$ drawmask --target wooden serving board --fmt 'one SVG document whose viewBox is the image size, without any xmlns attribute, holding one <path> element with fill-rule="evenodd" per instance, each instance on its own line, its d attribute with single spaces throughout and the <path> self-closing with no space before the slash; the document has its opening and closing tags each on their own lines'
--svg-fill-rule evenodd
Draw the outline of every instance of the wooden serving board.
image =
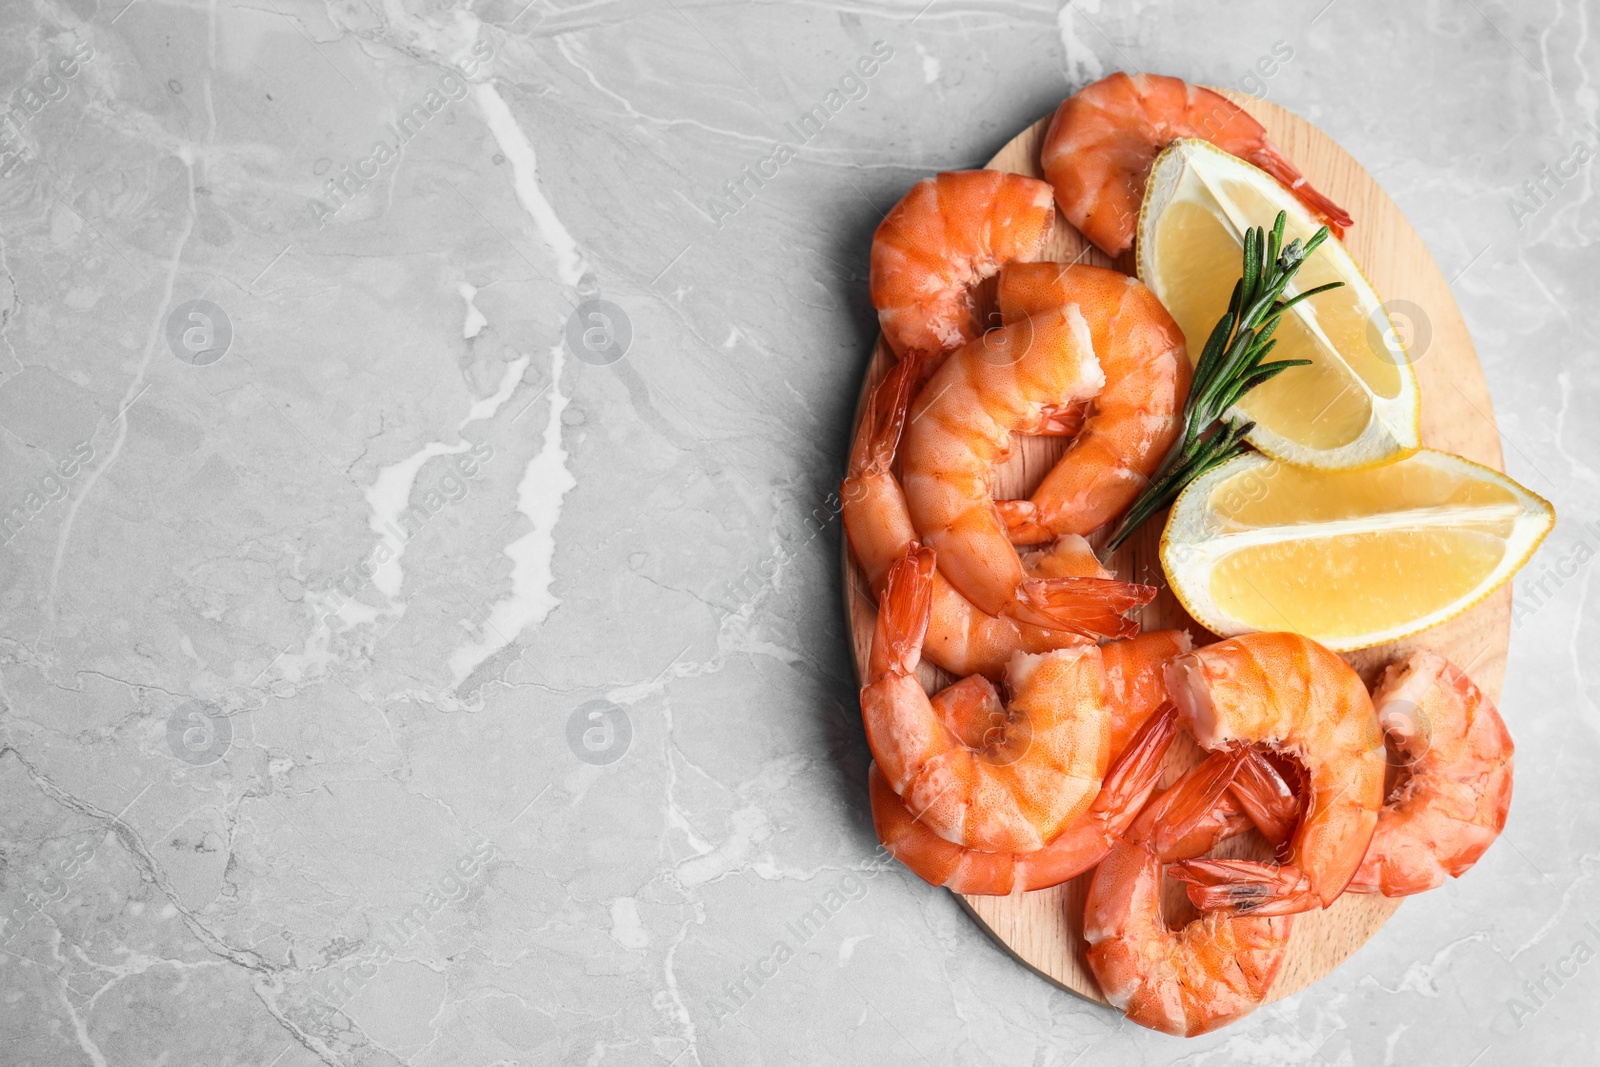
<svg viewBox="0 0 1600 1067">
<path fill-rule="evenodd" d="M 1313 185 L 1348 210 L 1356 221 L 1345 237 L 1347 247 L 1388 305 L 1408 345 L 1422 391 L 1422 444 L 1456 453 L 1500 471 L 1503 467 L 1499 437 L 1487 388 L 1470 338 L 1446 280 L 1411 226 L 1374 179 L 1328 136 L 1290 112 L 1271 103 L 1220 90 L 1257 118 Z M 961 896 L 964 909 L 1017 959 L 1052 981 L 1087 998 L 1105 1002 L 1087 964 L 1081 928 L 1088 873 L 1056 888 L 1005 897 Z M 1346 656 L 1370 685 L 1382 667 L 1417 647 L 1433 648 L 1464 668 L 1483 691 L 1499 699 L 1510 632 L 1510 584 L 1462 616 L 1408 640 Z M 1400 905 L 1383 897 L 1346 894 L 1327 909 L 1296 917 L 1288 956 L 1268 1000 L 1296 993 L 1333 970 L 1369 939 Z M 1218 640 L 1186 615 L 1165 585 L 1156 550 L 1165 516 L 1157 516 L 1134 535 L 1108 562 L 1119 578 L 1160 585 L 1162 592 L 1139 618 L 1145 629 L 1186 627 L 1199 645 Z M 1061 439 L 1028 437 L 996 475 L 997 498 L 1023 497 L 1032 492 L 1066 447 Z M 858 676 L 865 672 L 877 607 L 846 543 L 843 562 L 846 604 Z M 988 163 L 989 168 L 1043 178 L 1037 158 L 1049 116 L 1020 133 Z M 1084 262 L 1135 271 L 1131 253 L 1115 263 L 1090 246 L 1058 212 L 1055 236 L 1043 259 Z M 894 358 L 880 336 L 865 377 L 856 412 L 892 364 Z M 1162 896 L 1168 920 L 1178 924 L 1195 915 L 1179 885 L 1168 879 Z M 1163 786 L 1200 758 L 1194 742 L 1182 737 L 1168 758 Z M 1271 858 L 1265 844 L 1253 831 L 1224 845 L 1216 854 Z M 931 692 L 955 680 L 925 663 L 918 674 Z"/>
</svg>

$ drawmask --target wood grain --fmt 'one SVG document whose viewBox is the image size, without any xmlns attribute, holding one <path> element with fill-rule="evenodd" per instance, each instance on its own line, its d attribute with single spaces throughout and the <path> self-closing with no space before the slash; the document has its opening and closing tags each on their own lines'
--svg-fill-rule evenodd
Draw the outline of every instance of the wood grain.
<svg viewBox="0 0 1600 1067">
<path fill-rule="evenodd" d="M 1486 385 L 1469 335 L 1446 280 L 1413 229 L 1375 180 L 1332 140 L 1309 123 L 1272 103 L 1226 93 L 1265 125 L 1272 139 L 1296 162 L 1312 184 L 1348 210 L 1356 221 L 1344 242 L 1393 312 L 1408 343 L 1422 390 L 1422 442 L 1503 471 L 1499 437 Z M 1105 1003 L 1086 964 L 1080 923 L 1089 874 L 1052 889 L 1006 897 L 960 897 L 965 909 L 1018 960 L 1069 991 Z M 1464 615 L 1409 640 L 1346 656 L 1370 683 L 1383 666 L 1418 646 L 1433 648 L 1464 667 L 1483 690 L 1499 699 L 1510 632 L 1510 585 Z M 1398 901 L 1350 894 L 1323 911 L 1297 917 L 1289 953 L 1269 1000 L 1296 993 L 1336 968 L 1372 936 L 1398 908 Z M 1144 628 L 1186 627 L 1200 644 L 1217 640 L 1186 615 L 1166 588 L 1156 553 L 1162 522 L 1158 516 L 1135 535 L 1108 561 L 1119 577 L 1163 586 L 1161 595 L 1142 612 Z M 996 477 L 997 498 L 1027 496 L 1065 449 L 1059 439 L 1025 438 Z M 846 605 L 858 675 L 865 670 L 876 609 L 846 544 L 843 561 Z M 1017 135 L 987 166 L 1041 178 L 1037 154 L 1049 117 Z M 1131 254 L 1115 264 L 1091 246 L 1058 214 L 1056 235 L 1044 258 L 1134 269 Z M 863 382 L 857 408 L 890 367 L 893 357 L 880 337 Z M 1197 747 L 1185 739 L 1175 746 L 1164 775 L 1168 782 L 1199 759 Z M 1265 845 L 1253 832 L 1224 845 L 1218 854 L 1271 858 Z M 1194 914 L 1180 888 L 1169 881 L 1162 895 L 1169 919 L 1181 921 Z M 924 663 L 919 675 L 930 692 L 955 680 Z"/>
</svg>

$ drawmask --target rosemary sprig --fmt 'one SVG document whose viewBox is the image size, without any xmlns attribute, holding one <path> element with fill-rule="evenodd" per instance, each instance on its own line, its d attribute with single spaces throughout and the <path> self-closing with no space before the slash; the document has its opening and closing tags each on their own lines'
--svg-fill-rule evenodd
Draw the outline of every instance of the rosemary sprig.
<svg viewBox="0 0 1600 1067">
<path fill-rule="evenodd" d="M 1257 226 L 1247 229 L 1243 250 L 1243 276 L 1234 288 L 1228 309 L 1213 329 L 1195 369 L 1185 407 L 1183 434 L 1113 533 L 1107 551 L 1113 551 L 1156 512 L 1169 505 L 1189 482 L 1246 450 L 1244 438 L 1255 424 L 1222 417 L 1250 390 L 1289 368 L 1310 363 L 1304 359 L 1264 361 L 1277 342 L 1272 337 L 1282 314 L 1300 301 L 1344 284 L 1333 281 L 1282 299 L 1282 292 L 1302 264 L 1330 233 L 1324 226 L 1303 244 L 1297 239 L 1283 245 L 1287 214 L 1279 211 L 1270 233 Z"/>
</svg>

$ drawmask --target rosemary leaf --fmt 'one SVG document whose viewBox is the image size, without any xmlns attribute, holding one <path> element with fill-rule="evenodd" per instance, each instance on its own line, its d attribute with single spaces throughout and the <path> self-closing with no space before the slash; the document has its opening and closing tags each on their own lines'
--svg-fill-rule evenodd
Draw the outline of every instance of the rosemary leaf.
<svg viewBox="0 0 1600 1067">
<path fill-rule="evenodd" d="M 1279 339 L 1272 336 L 1284 312 L 1305 299 L 1344 284 L 1336 280 L 1283 298 L 1283 293 L 1302 264 L 1329 235 L 1327 227 L 1320 228 L 1309 240 L 1284 242 L 1287 212 L 1279 212 L 1271 228 L 1250 227 L 1243 241 L 1241 278 L 1233 289 L 1228 307 L 1209 335 L 1194 370 L 1189 395 L 1184 405 L 1184 430 L 1143 491 L 1126 512 L 1109 541 L 1108 552 L 1116 549 L 1144 522 L 1169 505 L 1189 482 L 1248 449 L 1244 439 L 1255 424 L 1225 417 L 1250 390 L 1293 367 L 1307 365 L 1309 360 L 1287 359 L 1265 362 Z"/>
</svg>

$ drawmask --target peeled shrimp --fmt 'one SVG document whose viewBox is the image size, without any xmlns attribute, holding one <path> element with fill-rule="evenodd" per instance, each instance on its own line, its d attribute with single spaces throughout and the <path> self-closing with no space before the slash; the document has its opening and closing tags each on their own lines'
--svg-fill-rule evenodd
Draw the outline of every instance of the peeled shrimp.
<svg viewBox="0 0 1600 1067">
<path fill-rule="evenodd" d="M 1094 349 L 1105 377 L 1105 386 L 1091 401 L 1070 446 L 1029 499 L 998 502 L 1013 543 L 1034 544 L 1066 533 L 1086 535 L 1122 514 L 1147 485 L 1181 431 L 1191 372 L 1184 335 L 1154 294 L 1138 280 L 1120 272 L 1092 266 L 1030 263 L 1006 266 L 999 274 L 998 303 L 1002 321 L 1008 323 L 1074 303 L 1087 320 Z"/>
<path fill-rule="evenodd" d="M 1070 823 L 1039 850 L 1030 852 L 988 851 L 956 845 L 931 831 L 893 790 L 875 764 L 869 770 L 872 812 L 879 839 L 890 853 L 928 883 L 966 894 L 1001 895 L 1050 887 L 1083 873 L 1102 859 L 1118 835 L 1131 823 L 1158 782 L 1162 758 L 1175 734 L 1175 713 L 1170 710 L 1165 715 L 1149 718 L 1130 746 L 1111 764 L 1103 784 L 1088 810 Z"/>
<path fill-rule="evenodd" d="M 1403 663 L 1390 666 L 1373 696 L 1378 716 L 1403 767 L 1401 782 L 1381 811 L 1371 844 L 1349 890 L 1401 897 L 1434 888 L 1470 869 L 1504 829 L 1512 793 L 1513 743 L 1493 703 L 1456 667 L 1439 654 L 1420 650 Z"/>
<path fill-rule="evenodd" d="M 1100 646 L 1108 687 L 1108 700 L 1111 716 L 1109 750 L 1114 760 L 1128 745 L 1132 737 L 1156 711 L 1169 703 L 1164 677 L 1165 665 L 1175 657 L 1191 650 L 1194 642 L 1184 630 L 1169 629 L 1145 632 L 1129 639 L 1106 642 Z"/>
<path fill-rule="evenodd" d="M 1058 630 L 1024 625 L 979 611 L 940 574 L 934 576 L 931 617 L 922 654 L 932 662 L 958 677 L 977 673 L 997 680 L 1015 651 L 1038 653 L 1085 642 L 1077 631 L 1109 636 L 1122 632 L 1126 625 L 1119 609 L 1143 596 L 1142 588 L 1113 583 L 1084 539 L 1065 535 L 1040 554 L 1022 560 L 1029 577 L 1055 582 L 1051 587 L 1066 592 L 1078 589 L 1073 630 Z M 896 365 L 870 398 L 854 446 L 848 474 L 841 487 L 842 515 L 847 538 L 874 594 L 880 594 L 889 569 L 916 537 L 900 484 L 891 471 L 904 420 L 910 388 L 919 371 L 910 358 Z M 1094 579 L 1090 582 L 1060 582 L 1056 579 Z"/>
<path fill-rule="evenodd" d="M 1112 610 L 1117 615 L 1153 598 L 1154 588 L 1082 579 L 1065 586 L 1027 575 L 988 487 L 994 466 L 1008 455 L 1014 433 L 1031 433 L 1058 408 L 1095 395 L 1104 383 L 1086 320 L 1074 304 L 999 327 L 956 351 L 930 379 L 911 409 L 901 460 L 905 498 L 914 528 L 938 554 L 940 571 L 955 589 L 986 614 L 1009 618 L 1019 623 L 1090 634 L 1106 632 L 1083 624 L 1084 615 Z M 1126 619 L 1112 636 L 1132 636 L 1138 627 Z"/>
<path fill-rule="evenodd" d="M 1051 186 L 1033 178 L 991 170 L 942 173 L 916 183 L 880 223 L 874 235 L 870 258 L 870 299 L 879 313 L 880 327 L 891 349 L 901 358 L 910 350 L 921 350 L 930 356 L 930 373 L 944 356 L 983 333 L 973 288 L 1007 262 L 1033 260 L 1041 254 L 1055 223 Z"/>
<path fill-rule="evenodd" d="M 1305 811 L 1298 821 L 1282 866 L 1225 860 L 1199 860 L 1177 865 L 1172 876 L 1194 884 L 1189 896 L 1201 909 L 1226 906 L 1260 915 L 1282 915 L 1330 904 L 1346 888 L 1368 849 L 1383 801 L 1385 759 L 1371 699 L 1357 674 L 1338 656 L 1302 635 L 1284 633 L 1254 633 L 1210 645 L 1175 658 L 1167 669 L 1167 686 L 1186 726 L 1203 748 L 1261 744 L 1292 757 L 1304 771 Z"/>
<path fill-rule="evenodd" d="M 1340 236 L 1353 223 L 1349 214 L 1311 186 L 1266 134 L 1262 125 L 1222 95 L 1171 77 L 1117 72 L 1086 87 L 1061 103 L 1046 133 L 1040 161 L 1063 214 L 1085 237 L 1114 258 L 1132 247 L 1149 171 L 1156 157 L 1173 139 L 1199 137 L 1269 173 Z"/>
<path fill-rule="evenodd" d="M 1167 699 L 1162 674 L 1166 661 L 1192 647 L 1188 635 L 1179 630 L 1147 632 L 1129 640 L 1100 645 L 1107 681 L 1110 768 L 1091 807 L 1038 851 L 1025 853 L 993 852 L 964 848 L 943 839 L 917 820 L 874 767 L 869 776 L 874 821 L 881 841 L 895 857 L 930 884 L 969 894 L 997 895 L 1046 888 L 1080 874 L 1096 864 L 1149 798 L 1159 776 L 1161 760 L 1172 738 L 1175 713 Z M 1006 722 L 1003 705 L 994 686 L 981 677 L 968 677 L 948 687 L 930 700 L 941 722 L 962 742 L 976 749 L 997 738 L 992 733 Z M 1225 805 L 1219 812 L 1220 826 L 1242 826 L 1242 813 Z"/>
<path fill-rule="evenodd" d="M 1007 667 L 1009 706 L 978 748 L 948 729 L 915 675 L 931 606 L 935 553 L 913 543 L 888 576 L 874 633 L 868 680 L 860 695 L 868 743 L 889 787 L 930 830 L 954 844 L 993 851 L 1037 851 L 1092 805 L 1106 770 L 1109 727 L 1103 665 L 1098 647 L 1087 645 L 1036 655 L 1017 653 Z"/>
<path fill-rule="evenodd" d="M 1165 667 L 1174 657 L 1192 649 L 1192 639 L 1182 630 L 1149 631 L 1130 639 L 1107 642 L 1099 646 L 1107 683 L 1107 710 L 1109 715 L 1108 758 L 1114 761 L 1130 746 L 1133 736 L 1159 711 L 1170 706 L 1164 679 Z M 996 688 L 987 678 L 978 676 L 963 678 L 929 699 L 941 722 L 968 747 L 979 748 L 992 739 L 991 731 L 1005 722 L 1004 705 Z"/>
<path fill-rule="evenodd" d="M 1088 962 L 1106 998 L 1136 1024 L 1168 1033 L 1196 1037 L 1249 1013 L 1263 1001 L 1284 960 L 1292 919 L 1285 917 L 1243 916 L 1226 909 L 1210 911 L 1175 931 L 1168 927 L 1161 910 L 1161 881 L 1163 862 L 1204 852 L 1236 826 L 1221 824 L 1216 815 L 1244 753 L 1215 752 L 1149 805 L 1123 838 L 1116 840 L 1094 873 L 1085 907 L 1084 936 L 1089 945 Z"/>
</svg>

